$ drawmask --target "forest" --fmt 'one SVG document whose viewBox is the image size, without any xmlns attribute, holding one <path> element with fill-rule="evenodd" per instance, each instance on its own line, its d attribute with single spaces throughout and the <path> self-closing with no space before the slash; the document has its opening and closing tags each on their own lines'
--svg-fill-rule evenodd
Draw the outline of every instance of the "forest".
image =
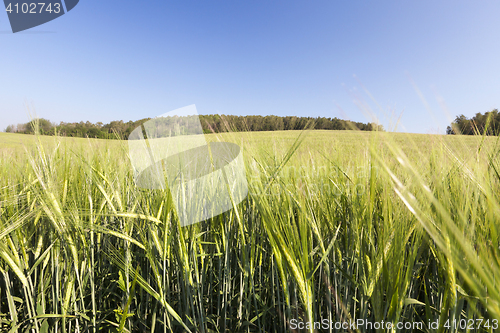
<svg viewBox="0 0 500 333">
<path fill-rule="evenodd" d="M 330 130 L 340 130 L 383 131 L 383 126 L 373 123 L 365 123 L 349 121 L 336 118 L 287 116 L 283 117 L 271 115 L 266 116 L 203 115 L 199 115 L 204 133 L 238 132 L 251 131 L 270 131 L 293 130 L 311 129 Z M 38 118 L 23 124 L 9 125 L 4 132 L 15 133 L 33 134 L 37 124 L 41 135 L 56 135 L 70 137 L 83 137 L 107 139 L 127 139 L 132 131 L 139 126 L 152 119 L 146 118 L 135 121 L 112 121 L 106 124 L 100 122 L 94 123 L 88 122 L 77 122 L 71 123 L 63 122 L 56 124 L 44 118 Z"/>
<path fill-rule="evenodd" d="M 488 112 L 483 113 L 478 113 L 470 119 L 463 115 L 464 114 L 457 116 L 450 126 L 447 127 L 446 134 L 450 134 L 477 135 L 475 134 L 484 135 L 493 135 L 498 136 L 500 133 L 500 114 L 497 108 L 493 110 Z"/>
</svg>

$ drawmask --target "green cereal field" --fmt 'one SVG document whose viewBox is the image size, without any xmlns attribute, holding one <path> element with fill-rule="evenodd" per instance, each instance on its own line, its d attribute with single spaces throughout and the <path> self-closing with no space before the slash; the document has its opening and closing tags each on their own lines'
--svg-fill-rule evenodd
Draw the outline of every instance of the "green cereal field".
<svg viewBox="0 0 500 333">
<path fill-rule="evenodd" d="M 135 185 L 125 140 L 99 140 L 0 133 L 0 298 L 0 331 L 5 332 L 494 332 L 499 330 L 500 310 L 500 178 L 499 139 L 481 136 L 449 136 L 377 132 L 319 131 L 243 132 L 207 135 L 208 140 L 234 142 L 242 148 L 249 190 L 245 200 L 225 213 L 193 225 L 181 228 L 168 190 L 142 190 Z"/>
</svg>

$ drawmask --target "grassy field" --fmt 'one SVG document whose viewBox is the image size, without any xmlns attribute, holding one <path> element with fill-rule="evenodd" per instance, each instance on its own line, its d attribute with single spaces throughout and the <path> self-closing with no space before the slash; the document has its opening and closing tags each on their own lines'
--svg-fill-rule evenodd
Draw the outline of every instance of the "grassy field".
<svg viewBox="0 0 500 333">
<path fill-rule="evenodd" d="M 500 324 L 500 268 L 498 230 L 500 226 L 500 167 L 498 139 L 489 137 L 449 136 L 349 131 L 214 133 L 207 140 L 236 142 L 243 149 L 250 195 L 231 211 L 194 225 L 181 228 L 168 191 L 142 190 L 135 186 L 126 141 L 59 138 L 0 133 L 0 328 L 4 332 L 299 332 L 495 332 Z"/>
</svg>

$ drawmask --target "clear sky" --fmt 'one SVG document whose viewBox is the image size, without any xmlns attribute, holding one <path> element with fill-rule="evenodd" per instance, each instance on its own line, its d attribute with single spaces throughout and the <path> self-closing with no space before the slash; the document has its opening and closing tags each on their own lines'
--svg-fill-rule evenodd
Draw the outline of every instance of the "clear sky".
<svg viewBox="0 0 500 333">
<path fill-rule="evenodd" d="M 307 1 L 247 0 L 170 0 L 154 1 L 82 0 L 72 11 L 55 20 L 25 32 L 12 34 L 6 12 L 0 12 L 0 131 L 10 124 L 28 121 L 27 104 L 39 116 L 58 122 L 133 120 L 154 116 L 195 103 L 200 114 L 325 116 L 366 122 L 371 120 L 368 112 L 376 115 L 387 130 L 402 112 L 399 132 L 442 133 L 457 114 L 469 116 L 500 107 L 500 1 L 424 0 L 372 1 L 350 0 Z M 428 103 L 428 111 L 419 95 L 419 91 Z"/>
</svg>

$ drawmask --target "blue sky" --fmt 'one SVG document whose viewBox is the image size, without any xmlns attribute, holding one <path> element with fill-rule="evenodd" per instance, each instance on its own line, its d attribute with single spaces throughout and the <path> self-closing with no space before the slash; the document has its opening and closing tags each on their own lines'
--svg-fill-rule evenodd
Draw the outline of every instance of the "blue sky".
<svg viewBox="0 0 500 333">
<path fill-rule="evenodd" d="M 383 1 L 337 0 L 321 1 L 227 0 L 107 1 L 81 0 L 78 6 L 58 19 L 24 32 L 11 34 L 6 12 L 0 15 L 0 131 L 10 124 L 28 121 L 27 106 L 39 116 L 56 122 L 132 120 L 155 116 L 194 103 L 200 114 L 269 115 L 284 115 L 336 117 L 366 122 L 373 113 L 387 130 L 403 111 L 399 131 L 425 133 L 443 133 L 450 121 L 458 114 L 469 116 L 500 107 L 500 55 L 499 1 L 439 1 L 415 0 Z M 428 101 L 428 110 L 419 96 L 419 92 Z"/>
</svg>

